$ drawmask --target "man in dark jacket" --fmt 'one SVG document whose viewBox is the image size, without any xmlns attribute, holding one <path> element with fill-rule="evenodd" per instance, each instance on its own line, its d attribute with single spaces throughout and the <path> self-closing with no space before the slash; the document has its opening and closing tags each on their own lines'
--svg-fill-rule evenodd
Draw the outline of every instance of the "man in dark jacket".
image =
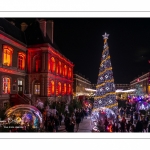
<svg viewBox="0 0 150 150">
<path fill-rule="evenodd" d="M 56 132 L 58 132 L 59 122 L 58 116 L 55 116 L 54 120 L 55 122 L 55 126 Z"/>
<path fill-rule="evenodd" d="M 107 132 L 107 127 L 109 123 L 106 117 L 105 119 L 105 123 L 104 121 L 105 128 L 105 132 Z"/>
<path fill-rule="evenodd" d="M 142 121 L 139 121 L 138 119 L 136 126 L 136 132 L 142 132 L 143 130 L 143 126 Z"/>
<path fill-rule="evenodd" d="M 59 125 L 61 128 L 61 124 L 63 117 L 62 119 L 62 114 L 60 112 L 59 117 Z"/>
<path fill-rule="evenodd" d="M 66 115 L 64 120 L 65 126 L 66 131 L 68 132 L 69 131 L 70 119 L 68 116 L 69 115 Z"/>
<path fill-rule="evenodd" d="M 79 129 L 79 125 L 81 121 L 81 119 L 80 115 L 77 115 L 76 118 L 76 131 L 77 133 Z"/>
<path fill-rule="evenodd" d="M 130 128 L 132 124 L 131 123 L 129 120 L 128 123 L 126 125 L 127 132 L 130 132 Z"/>
</svg>

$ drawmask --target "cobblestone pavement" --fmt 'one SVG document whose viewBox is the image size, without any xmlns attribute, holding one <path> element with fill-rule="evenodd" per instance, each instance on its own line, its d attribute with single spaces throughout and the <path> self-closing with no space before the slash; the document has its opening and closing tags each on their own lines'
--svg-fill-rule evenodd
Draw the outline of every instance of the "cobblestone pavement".
<svg viewBox="0 0 150 150">
<path fill-rule="evenodd" d="M 81 132 L 79 133 L 84 132 L 91 132 L 91 131 L 93 127 L 93 125 L 92 125 L 90 117 L 87 117 L 87 120 L 85 117 L 83 120 L 79 125 L 79 130 L 80 131 L 76 132 L 76 125 L 74 129 L 75 133 L 77 133 Z M 66 132 L 64 124 L 64 122 L 62 122 L 62 126 L 60 127 L 59 128 L 59 132 Z"/>
</svg>

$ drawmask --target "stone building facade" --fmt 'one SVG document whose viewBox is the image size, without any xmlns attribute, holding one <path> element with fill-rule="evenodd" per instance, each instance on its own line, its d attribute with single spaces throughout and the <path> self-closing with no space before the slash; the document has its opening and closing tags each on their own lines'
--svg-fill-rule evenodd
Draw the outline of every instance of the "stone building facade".
<svg viewBox="0 0 150 150">
<path fill-rule="evenodd" d="M 92 86 L 90 81 L 81 75 L 77 74 L 74 74 L 73 77 L 73 93 L 74 97 L 83 96 L 89 96 L 89 92 L 85 90 L 87 89 L 86 88 L 92 89 L 91 88 Z"/>
<path fill-rule="evenodd" d="M 130 84 L 115 84 L 115 89 L 118 90 L 119 89 L 126 90 L 130 89 Z"/>
<path fill-rule="evenodd" d="M 49 20 L 36 20 L 28 26 L 26 23 L 21 23 L 21 30 L 13 24 L 6 20 L 1 18 L 0 21 L 0 86 L 0 107 L 3 107 L 10 103 L 11 98 L 14 97 L 15 103 L 13 104 L 18 104 L 21 99 L 25 104 L 28 100 L 32 102 L 32 98 L 39 98 L 43 101 L 47 100 L 52 101 L 66 100 L 67 101 L 72 99 L 73 75 L 73 63 L 62 54 L 57 47 L 53 39 L 54 25 L 53 21 Z"/>
</svg>

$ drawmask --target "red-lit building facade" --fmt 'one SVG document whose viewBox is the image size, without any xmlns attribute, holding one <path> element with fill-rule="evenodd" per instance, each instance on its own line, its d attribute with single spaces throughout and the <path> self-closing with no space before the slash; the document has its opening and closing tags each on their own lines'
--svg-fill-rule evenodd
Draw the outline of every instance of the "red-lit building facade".
<svg viewBox="0 0 150 150">
<path fill-rule="evenodd" d="M 64 56 L 61 53 L 56 46 L 53 41 L 53 31 L 54 25 L 53 21 L 40 20 L 36 20 L 28 26 L 25 22 L 21 24 L 21 29 L 18 28 L 13 24 L 6 20 L 1 18 L 0 21 L 0 83 L 0 107 L 4 107 L 11 102 L 11 105 L 15 105 L 21 103 L 29 103 L 34 104 L 33 99 L 39 98 L 43 101 L 47 100 L 52 101 L 57 101 L 61 100 L 63 101 L 72 99 L 73 75 L 73 63 Z"/>
</svg>

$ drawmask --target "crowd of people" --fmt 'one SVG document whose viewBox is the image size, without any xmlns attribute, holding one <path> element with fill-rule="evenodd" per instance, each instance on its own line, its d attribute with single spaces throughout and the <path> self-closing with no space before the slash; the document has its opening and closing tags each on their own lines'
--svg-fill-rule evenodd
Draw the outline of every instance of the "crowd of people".
<svg viewBox="0 0 150 150">
<path fill-rule="evenodd" d="M 74 112 L 70 114 L 71 113 L 66 113 L 64 116 L 62 113 L 50 114 L 49 116 L 44 119 L 44 132 L 59 132 L 59 128 L 62 126 L 62 122 L 64 124 L 66 132 L 78 132 L 79 130 L 79 126 L 81 122 L 82 122 L 85 117 L 86 119 L 89 114 L 90 116 L 91 110 L 92 109 L 85 108 L 81 108 L 83 109 L 74 110 Z"/>
<path fill-rule="evenodd" d="M 150 126 L 149 119 L 149 115 L 144 115 L 138 111 L 133 107 L 130 107 L 130 109 L 126 108 L 120 108 L 118 112 L 117 116 L 115 120 L 110 120 L 106 117 L 104 122 L 103 122 L 100 120 L 98 121 L 97 126 L 100 132 L 150 132 Z"/>
</svg>

